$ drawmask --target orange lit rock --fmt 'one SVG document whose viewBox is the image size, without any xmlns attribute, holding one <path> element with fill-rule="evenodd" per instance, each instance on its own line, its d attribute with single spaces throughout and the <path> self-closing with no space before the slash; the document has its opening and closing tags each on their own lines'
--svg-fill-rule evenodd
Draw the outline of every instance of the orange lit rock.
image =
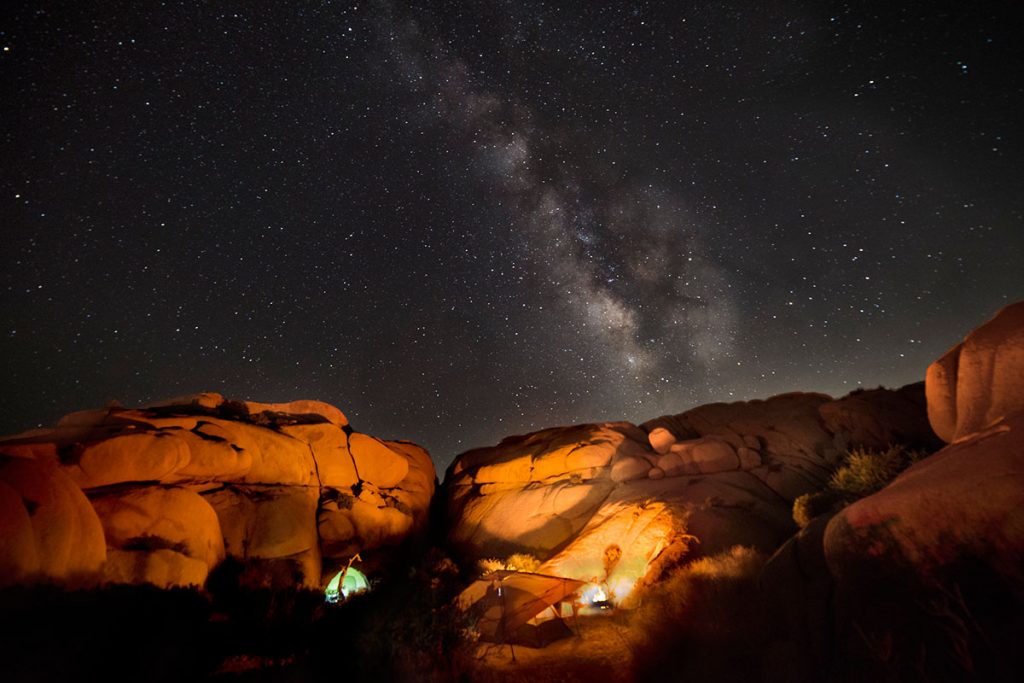
<svg viewBox="0 0 1024 683">
<path fill-rule="evenodd" d="M 361 548 L 361 540 L 356 538 L 357 534 L 351 511 L 355 500 L 354 496 L 341 492 L 335 492 L 332 496 L 322 498 L 320 506 L 317 512 L 317 526 L 323 554 L 327 557 L 341 557 L 354 554 Z"/>
<path fill-rule="evenodd" d="M 484 555 L 508 554 L 517 551 L 539 553 L 545 556 L 568 540 L 583 527 L 615 484 L 609 480 L 576 483 L 567 480 L 531 489 L 526 481 L 521 489 L 469 498 L 459 517 L 458 523 L 451 531 L 452 542 L 476 548 Z"/>
<path fill-rule="evenodd" d="M 611 468 L 610 478 L 617 483 L 637 479 L 642 477 L 646 477 L 651 465 L 647 458 L 641 457 L 625 456 L 619 457 L 617 456 Z"/>
<path fill-rule="evenodd" d="M 650 431 L 648 438 L 650 444 L 654 451 L 660 454 L 668 453 L 671 447 L 677 440 L 675 436 L 667 429 L 663 427 L 657 427 Z"/>
<path fill-rule="evenodd" d="M 408 535 L 412 529 L 413 517 L 391 503 L 386 499 L 378 495 L 371 495 L 371 489 L 365 486 L 359 497 L 355 498 L 350 513 L 350 519 L 356 534 L 362 541 L 365 548 L 375 548 L 385 545 L 395 544 Z"/>
<path fill-rule="evenodd" d="M 3 525 L 11 534 L 2 538 L 3 545 L 12 544 L 0 553 L 11 572 L 0 575 L 0 585 L 28 579 L 44 579 L 76 584 L 90 583 L 98 579 L 107 554 L 99 519 L 89 502 L 72 480 L 52 463 L 26 458 L 0 455 L 0 483 L 4 484 L 4 504 L 5 518 Z M 29 548 L 29 531 L 34 548 Z M 25 526 L 26 516 L 31 527 Z"/>
<path fill-rule="evenodd" d="M 146 550 L 171 549 L 202 562 L 209 568 L 216 566 L 225 556 L 224 543 L 217 515 L 208 503 L 197 493 L 178 487 L 147 487 L 120 493 L 114 493 L 94 498 L 92 503 L 102 523 L 108 547 L 120 550 Z"/>
<path fill-rule="evenodd" d="M 23 500 L 17 490 L 0 480 L 0 537 L 3 541 L 0 545 L 0 586 L 4 586 L 38 574 L 40 565 L 32 522 Z"/>
<path fill-rule="evenodd" d="M 320 485 L 341 488 L 351 487 L 359 481 L 353 459 L 348 447 L 348 434 L 332 424 L 303 424 L 281 426 L 281 432 L 308 445 L 315 460 L 316 474 Z"/>
<path fill-rule="evenodd" d="M 729 443 L 721 439 L 713 437 L 703 437 L 703 438 L 682 442 L 676 445 L 680 449 L 674 451 L 680 455 L 686 457 L 686 462 L 692 462 L 700 473 L 708 474 L 717 472 L 732 471 L 740 468 L 740 462 L 735 450 Z"/>
<path fill-rule="evenodd" d="M 343 427 L 349 424 L 347 418 L 340 409 L 321 401 L 309 400 L 299 400 L 285 403 L 262 403 L 251 401 L 241 402 L 245 407 L 250 415 L 256 415 L 262 413 L 282 413 L 292 415 L 316 415 L 337 426 Z"/>
<path fill-rule="evenodd" d="M 408 464 L 408 472 L 398 485 L 389 491 L 389 495 L 397 502 L 397 507 L 404 507 L 413 517 L 415 529 L 420 529 L 426 526 L 428 513 L 435 490 L 436 475 L 432 459 L 427 451 L 418 445 L 405 441 L 389 441 L 384 443 L 388 448 L 404 457 Z"/>
<path fill-rule="evenodd" d="M 541 565 L 538 571 L 542 573 L 579 579 L 593 583 L 607 583 L 618 603 L 627 598 L 636 582 L 643 578 L 650 564 L 666 547 L 682 523 L 663 502 L 633 503 L 614 501 L 604 505 L 601 509 L 562 551 Z"/>
<path fill-rule="evenodd" d="M 278 487 L 234 485 L 226 488 L 202 495 L 216 513 L 223 536 L 226 553 L 239 558 L 280 558 L 298 554 L 317 547 L 316 516 L 318 493 L 315 488 L 287 486 Z"/>
<path fill-rule="evenodd" d="M 163 480 L 191 462 L 188 445 L 174 436 L 157 432 L 145 433 L 129 433 L 101 441 L 74 447 L 79 453 L 77 457 L 77 467 L 70 467 L 67 471 L 79 486 L 84 489 L 125 482 L 150 482 Z"/>
<path fill-rule="evenodd" d="M 360 433 L 353 433 L 349 438 L 349 450 L 355 463 L 357 473 L 361 479 L 373 482 L 381 488 L 389 488 L 397 486 L 406 476 L 409 471 L 409 464 L 408 459 L 392 450 L 379 440 L 371 436 Z"/>
<path fill-rule="evenodd" d="M 203 587 L 209 571 L 208 565 L 203 561 L 169 549 L 158 549 L 153 551 L 133 550 L 110 550 L 104 570 L 104 580 L 110 583 L 125 584 L 151 584 L 161 588 L 182 587 Z"/>
<path fill-rule="evenodd" d="M 966 338 L 928 368 L 926 379 L 928 413 L 932 428 L 944 441 L 951 442 L 983 429 L 993 422 L 1024 410 L 1024 301 L 1002 308 L 993 318 L 970 333 Z"/>
<path fill-rule="evenodd" d="M 293 438 L 270 429 L 254 428 L 243 425 L 236 431 L 238 444 L 253 453 L 252 468 L 240 479 L 242 483 L 304 486 L 317 485 L 316 466 L 313 454 L 308 445 Z"/>
<path fill-rule="evenodd" d="M 836 402 L 821 394 L 785 394 L 765 400 L 703 406 L 680 414 L 655 419 L 639 427 L 626 423 L 569 426 L 507 438 L 496 446 L 465 452 L 449 468 L 445 481 L 450 540 L 467 556 L 504 557 L 515 552 L 529 552 L 546 561 L 545 569 L 583 579 L 601 565 L 603 548 L 618 544 L 626 559 L 622 571 L 637 581 L 659 560 L 659 538 L 690 533 L 701 539 L 690 552 L 711 555 L 744 544 L 769 553 L 793 533 L 792 504 L 797 496 L 823 487 L 845 447 L 856 440 L 905 433 L 905 425 L 924 425 L 924 406 L 899 392 L 879 390 L 852 401 L 849 396 Z M 630 530 L 650 527 L 650 534 L 634 534 Z M 836 410 L 822 407 L 842 403 Z"/>
<path fill-rule="evenodd" d="M 108 581 L 183 585 L 203 582 L 207 572 L 228 555 L 247 562 L 247 575 L 263 572 L 278 579 L 297 576 L 308 586 L 320 584 L 323 556 L 335 564 L 362 550 L 395 545 L 425 527 L 436 480 L 433 463 L 427 451 L 407 441 L 386 442 L 351 431 L 342 412 L 317 400 L 272 404 L 226 400 L 218 394 L 204 393 L 162 401 L 143 408 L 112 407 L 74 413 L 62 419 L 56 428 L 34 430 L 0 440 L 0 458 L 16 462 L 7 473 L 34 467 L 56 492 L 65 490 L 67 501 L 57 496 L 44 507 L 22 501 L 18 486 L 0 477 L 0 529 L 9 540 L 0 554 L 1 583 L 51 577 L 61 580 L 90 571 L 98 578 L 108 547 L 115 556 L 104 574 Z M 592 462 L 589 454 L 572 455 L 582 464 Z M 79 528 L 90 520 L 94 529 Z"/>
</svg>

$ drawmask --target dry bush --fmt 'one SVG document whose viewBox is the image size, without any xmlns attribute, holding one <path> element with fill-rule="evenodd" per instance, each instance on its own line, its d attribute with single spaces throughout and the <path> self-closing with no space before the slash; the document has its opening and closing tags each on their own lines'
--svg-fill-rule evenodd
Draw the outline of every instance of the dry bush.
<svg viewBox="0 0 1024 683">
<path fill-rule="evenodd" d="M 879 491 L 891 482 L 898 474 L 923 457 L 922 453 L 897 446 L 893 446 L 878 454 L 865 449 L 855 449 L 849 452 L 844 465 L 834 473 L 829 483 L 829 488 L 838 493 L 842 497 L 851 501 L 865 497 Z"/>
<path fill-rule="evenodd" d="M 527 553 L 517 553 L 508 557 L 506 561 L 506 568 L 511 570 L 527 572 L 535 572 L 541 566 L 541 561 L 537 558 Z"/>
<path fill-rule="evenodd" d="M 794 522 L 803 530 L 812 520 L 822 514 L 832 512 L 840 500 L 837 494 L 830 489 L 801 495 L 794 500 L 792 514 Z"/>
<path fill-rule="evenodd" d="M 478 561 L 477 566 L 481 576 L 493 571 L 502 570 L 507 570 L 527 572 L 536 572 L 541 565 L 541 561 L 533 555 L 526 553 L 515 553 L 503 560 L 498 558 L 486 558 Z"/>
<path fill-rule="evenodd" d="M 794 501 L 792 515 L 795 523 L 803 529 L 811 520 L 822 514 L 832 513 L 860 499 L 879 491 L 890 483 L 903 471 L 927 455 L 921 451 L 911 450 L 897 445 L 879 453 L 858 447 L 848 452 L 839 468 L 834 472 L 825 488 L 819 491 L 802 495 Z"/>
<path fill-rule="evenodd" d="M 764 630 L 758 627 L 761 613 L 757 593 L 757 579 L 766 558 L 754 550 L 738 546 L 722 554 L 693 561 L 672 573 L 663 581 L 646 589 L 631 622 L 634 668 L 637 680 L 661 680 L 667 670 L 677 679 L 710 680 L 743 680 L 756 678 L 759 666 L 758 652 L 764 641 Z"/>
</svg>

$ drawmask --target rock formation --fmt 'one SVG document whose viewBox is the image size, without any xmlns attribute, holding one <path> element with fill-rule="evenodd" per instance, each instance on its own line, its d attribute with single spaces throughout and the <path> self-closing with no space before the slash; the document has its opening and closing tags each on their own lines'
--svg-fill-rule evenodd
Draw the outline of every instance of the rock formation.
<svg viewBox="0 0 1024 683">
<path fill-rule="evenodd" d="M 945 441 L 951 442 L 983 429 L 995 421 L 1024 410 L 1024 300 L 1003 308 L 989 321 L 975 330 L 928 368 L 926 379 L 929 418 L 936 433 Z"/>
<path fill-rule="evenodd" d="M 328 571 L 357 552 L 395 545 L 425 526 L 435 483 L 434 465 L 425 450 L 408 442 L 386 442 L 352 430 L 340 409 L 315 401 L 269 404 L 225 400 L 211 392 L 167 401 L 137 409 L 113 408 L 72 413 L 54 427 L 0 439 L 0 531 L 6 539 L 0 551 L 0 585 L 39 579 L 70 583 L 107 582 L 202 586 L 211 570 L 229 556 L 245 562 L 284 565 L 304 585 L 315 586 L 329 579 Z"/>
<path fill-rule="evenodd" d="M 935 432 L 950 444 L 902 472 L 883 490 L 856 501 L 830 518 L 822 515 L 786 544 L 769 560 L 761 581 L 770 612 L 787 615 L 774 631 L 771 649 L 796 666 L 779 677 L 781 681 L 817 680 L 831 651 L 849 662 L 865 662 L 864 680 L 872 678 L 872 663 L 891 678 L 1002 680 L 1005 671 L 1020 671 L 1019 635 L 1024 566 L 1024 302 L 1005 308 L 928 368 L 926 387 L 928 415 Z"/>
<path fill-rule="evenodd" d="M 859 392 L 838 400 L 819 394 L 786 394 L 762 401 L 709 405 L 635 426 L 628 423 L 610 423 L 548 429 L 462 454 L 449 469 L 444 484 L 452 544 L 471 557 L 504 556 L 517 552 L 532 553 L 544 561 L 539 571 L 591 581 L 605 581 L 620 597 L 628 594 L 636 582 L 655 572 L 661 562 L 684 551 L 711 554 L 738 544 L 772 551 L 794 531 L 790 510 L 795 497 L 823 486 L 843 451 L 850 446 L 881 447 L 898 440 L 915 444 L 935 441 L 925 418 L 923 388 L 919 383 L 896 391 Z"/>
<path fill-rule="evenodd" d="M 1024 301 L 1004 308 L 927 369 L 928 415 L 936 432 L 951 444 L 903 472 L 886 488 L 847 507 L 830 522 L 824 538 L 825 553 L 832 573 L 837 578 L 867 570 L 863 565 L 879 562 L 896 563 L 924 574 L 969 558 L 1007 578 L 1024 581 Z"/>
</svg>

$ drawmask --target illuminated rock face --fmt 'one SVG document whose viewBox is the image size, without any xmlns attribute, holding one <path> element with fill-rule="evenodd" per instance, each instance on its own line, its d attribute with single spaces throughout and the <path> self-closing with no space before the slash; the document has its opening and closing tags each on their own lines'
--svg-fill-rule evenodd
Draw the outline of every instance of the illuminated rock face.
<svg viewBox="0 0 1024 683">
<path fill-rule="evenodd" d="M 277 404 L 226 401 L 218 394 L 208 393 L 174 399 L 138 409 L 87 410 L 64 417 L 54 429 L 38 430 L 0 440 L 0 530 L 8 540 L 0 551 L 0 585 L 43 578 L 69 582 L 150 583 L 161 586 L 203 584 L 209 572 L 227 557 L 258 563 L 286 563 L 306 586 L 320 585 L 326 572 L 355 553 L 395 545 L 425 526 L 436 477 L 429 453 L 412 443 L 383 441 L 351 430 L 342 411 L 319 401 L 305 401 Z"/>
<path fill-rule="evenodd" d="M 448 470 L 444 487 L 452 542 L 469 556 L 488 557 L 528 551 L 544 561 L 540 571 L 591 581 L 605 581 L 620 597 L 664 558 L 686 551 L 710 555 L 738 544 L 771 551 L 793 533 L 792 502 L 798 495 L 821 488 L 844 451 L 851 446 L 882 447 L 895 435 L 909 445 L 936 442 L 926 418 L 921 384 L 894 391 L 880 390 L 861 392 L 836 400 L 820 394 L 786 394 L 762 401 L 702 406 L 682 414 L 655 419 L 639 427 L 625 422 L 557 428 L 506 439 L 499 445 L 463 453 Z M 698 545 L 687 540 L 685 533 L 699 538 Z"/>
<path fill-rule="evenodd" d="M 935 432 L 945 441 L 952 442 L 986 428 L 993 422 L 1024 410 L 1024 302 L 1018 302 L 1000 310 L 992 319 L 978 328 L 929 367 L 926 376 L 928 414 Z"/>
</svg>

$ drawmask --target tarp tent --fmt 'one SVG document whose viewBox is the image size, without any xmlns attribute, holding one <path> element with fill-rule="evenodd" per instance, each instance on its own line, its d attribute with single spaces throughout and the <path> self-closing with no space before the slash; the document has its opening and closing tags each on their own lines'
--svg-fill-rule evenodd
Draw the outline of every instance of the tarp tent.
<svg viewBox="0 0 1024 683">
<path fill-rule="evenodd" d="M 562 577 L 506 570 L 499 570 L 491 573 L 473 583 L 460 594 L 458 601 L 460 608 L 476 614 L 476 626 L 482 639 L 494 642 L 518 643 L 536 646 L 542 646 L 554 639 L 571 633 L 562 621 L 558 610 L 554 609 L 551 620 L 537 619 L 545 610 L 567 599 L 587 583 L 583 581 Z"/>
</svg>

